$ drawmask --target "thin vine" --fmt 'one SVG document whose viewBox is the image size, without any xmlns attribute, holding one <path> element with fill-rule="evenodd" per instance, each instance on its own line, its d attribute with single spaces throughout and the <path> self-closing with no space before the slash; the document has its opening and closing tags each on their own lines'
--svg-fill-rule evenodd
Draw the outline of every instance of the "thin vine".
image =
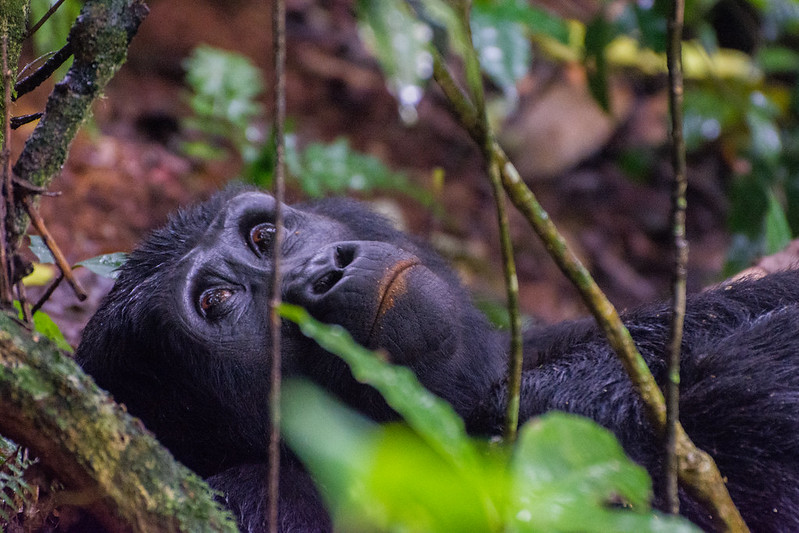
<svg viewBox="0 0 799 533">
<path fill-rule="evenodd" d="M 686 284 L 688 249 L 686 234 L 686 195 L 687 183 L 685 145 L 682 133 L 682 117 L 683 83 L 681 53 L 682 32 L 684 17 L 684 0 L 674 0 L 668 26 L 668 40 L 667 59 L 669 79 L 669 103 L 671 119 L 671 154 L 673 173 L 672 203 L 671 208 L 673 248 L 672 303 L 669 350 L 666 359 L 668 364 L 666 388 L 666 417 L 664 476 L 664 495 L 668 511 L 674 514 L 679 513 L 677 437 L 679 414 L 680 356 L 686 305 Z"/>
<path fill-rule="evenodd" d="M 285 24 L 285 0 L 274 0 L 272 13 L 273 23 L 273 43 L 275 78 L 274 100 L 275 104 L 275 120 L 274 127 L 276 147 L 276 165 L 274 175 L 274 196 L 275 202 L 274 223 L 272 287 L 269 309 L 269 320 L 271 332 L 271 363 L 269 404 L 270 412 L 270 427 L 268 473 L 268 516 L 270 533 L 278 533 L 280 450 L 280 424 L 281 416 L 280 405 L 281 383 L 281 321 L 277 309 L 281 301 L 281 268 L 282 228 L 283 224 L 282 209 L 284 198 L 285 168 L 285 121 L 286 117 L 285 86 L 285 59 L 286 55 Z"/>
</svg>

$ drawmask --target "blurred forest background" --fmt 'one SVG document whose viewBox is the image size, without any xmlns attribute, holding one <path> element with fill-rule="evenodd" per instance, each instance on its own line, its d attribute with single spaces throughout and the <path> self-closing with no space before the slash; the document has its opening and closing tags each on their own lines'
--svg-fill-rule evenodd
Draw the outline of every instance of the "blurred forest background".
<svg viewBox="0 0 799 533">
<path fill-rule="evenodd" d="M 664 18 L 659 2 L 582 0 L 475 1 L 475 38 L 490 69 L 492 116 L 503 144 L 523 176 L 613 302 L 622 309 L 666 295 L 669 278 L 669 178 Z M 164 223 L 169 211 L 207 197 L 234 177 L 261 184 L 269 181 L 272 59 L 270 14 L 261 0 L 149 0 L 151 11 L 131 45 L 128 61 L 95 106 L 93 118 L 73 144 L 67 164 L 51 188 L 63 195 L 42 200 L 42 213 L 71 263 L 104 253 L 129 251 L 146 232 Z M 431 241 L 458 269 L 488 310 L 500 308 L 504 293 L 491 192 L 477 148 L 451 117 L 442 96 L 432 85 L 420 94 L 391 89 L 354 16 L 356 2 L 349 0 L 287 0 L 287 108 L 291 138 L 289 198 L 292 202 L 331 192 L 368 199 L 414 234 Z M 686 18 L 686 137 L 689 153 L 688 190 L 689 290 L 697 290 L 784 246 L 799 229 L 799 4 L 792 0 L 689 0 Z M 577 297 L 524 222 L 511 213 L 523 311 L 538 320 L 555 321 L 584 314 Z M 72 343 L 112 282 L 79 268 L 90 299 L 80 304 L 66 287 L 60 288 L 44 307 Z M 61 46 L 81 2 L 68 0 L 26 48 L 23 63 Z M 15 116 L 41 111 L 53 81 L 16 103 Z M 19 151 L 33 124 L 16 130 L 11 150 Z M 41 13 L 51 2 L 39 0 L 32 6 Z"/>
</svg>

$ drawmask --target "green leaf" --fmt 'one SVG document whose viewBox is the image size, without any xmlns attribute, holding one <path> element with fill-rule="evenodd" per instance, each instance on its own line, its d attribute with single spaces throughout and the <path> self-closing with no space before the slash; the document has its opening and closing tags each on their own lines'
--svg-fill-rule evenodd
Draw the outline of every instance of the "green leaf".
<svg viewBox="0 0 799 533">
<path fill-rule="evenodd" d="M 750 134 L 750 144 L 753 156 L 767 162 L 776 163 L 782 152 L 782 141 L 779 128 L 777 124 L 778 110 L 761 91 L 753 91 L 750 96 L 750 106 L 746 113 L 746 120 Z"/>
<path fill-rule="evenodd" d="M 506 23 L 517 23 L 523 25 L 531 35 L 539 37 L 544 36 L 555 40 L 563 44 L 569 44 L 569 28 L 567 23 L 564 19 L 541 8 L 535 7 L 523 0 L 474 0 L 472 10 L 472 15 L 479 12 Z"/>
<path fill-rule="evenodd" d="M 415 108 L 421 99 L 427 80 L 431 77 L 433 60 L 429 49 L 433 35 L 432 30 L 429 25 L 415 17 L 404 0 L 360 0 L 357 4 L 361 35 L 365 43 L 375 55 L 388 81 L 390 89 L 399 101 L 401 117 L 405 120 L 411 122 L 415 121 L 416 113 Z"/>
<path fill-rule="evenodd" d="M 766 74 L 771 74 L 779 73 L 784 74 L 796 73 L 799 69 L 799 53 L 795 50 L 790 48 L 779 46 L 772 46 L 762 48 L 757 51 L 757 62 Z"/>
<path fill-rule="evenodd" d="M 29 235 L 30 243 L 29 248 L 36 256 L 39 263 L 55 263 L 55 259 L 41 237 L 37 235 Z"/>
<path fill-rule="evenodd" d="M 318 143 L 311 143 L 301 151 L 296 148 L 296 139 L 287 137 L 286 148 L 286 162 L 289 173 L 296 178 L 306 194 L 311 197 L 322 197 L 328 195 L 370 191 L 375 189 L 386 190 L 395 190 L 415 199 L 424 205 L 432 203 L 431 195 L 417 186 L 412 185 L 405 174 L 391 170 L 377 158 L 353 150 L 345 138 L 340 138 L 328 144 Z"/>
<path fill-rule="evenodd" d="M 477 51 L 482 69 L 503 91 L 509 100 L 516 101 L 516 82 L 524 76 L 530 68 L 532 52 L 531 45 L 524 32 L 523 28 L 518 22 L 498 16 L 498 12 L 480 8 L 485 4 L 476 4 L 473 9 L 471 18 L 472 38 L 474 46 Z"/>
<path fill-rule="evenodd" d="M 118 276 L 118 269 L 127 261 L 128 255 L 119 251 L 115 253 L 105 254 L 78 262 L 75 266 L 82 266 L 101 276 L 114 279 Z"/>
<path fill-rule="evenodd" d="M 217 159 L 223 151 L 219 146 L 227 145 L 234 148 L 247 164 L 258 155 L 258 146 L 263 142 L 262 135 L 254 123 L 263 113 L 263 106 L 256 98 L 265 90 L 261 71 L 245 56 L 202 45 L 196 48 L 183 64 L 186 71 L 186 81 L 192 91 L 187 100 L 194 115 L 184 120 L 182 124 L 185 129 L 196 132 L 203 138 L 186 144 L 183 148 L 195 157 Z"/>
<path fill-rule="evenodd" d="M 773 254 L 785 248 L 791 240 L 791 232 L 785 212 L 775 194 L 771 191 L 768 196 L 768 208 L 766 212 L 764 223 L 765 243 L 765 254 Z"/>
<path fill-rule="evenodd" d="M 33 324 L 35 331 L 41 334 L 55 343 L 58 348 L 72 354 L 74 350 L 66 340 L 56 323 L 45 313 L 41 311 L 37 311 L 33 316 Z M 18 318 L 23 320 L 23 315 L 19 301 L 14 301 L 13 304 L 18 313 Z"/>
<path fill-rule="evenodd" d="M 312 318 L 304 308 L 284 303 L 278 308 L 281 316 L 299 325 L 302 333 L 313 339 L 326 350 L 342 358 L 350 367 L 355 378 L 360 382 L 370 385 L 379 391 L 389 405 L 403 417 L 413 429 L 439 453 L 453 464 L 464 470 L 472 469 L 477 461 L 476 451 L 467 438 L 463 422 L 448 403 L 431 393 L 420 384 L 411 370 L 407 367 L 390 365 L 383 361 L 381 356 L 358 345 L 346 330 L 336 325 L 325 325 Z"/>
<path fill-rule="evenodd" d="M 584 61 L 588 75 L 589 90 L 596 101 L 606 112 L 610 110 L 610 100 L 608 84 L 608 69 L 605 52 L 615 33 L 612 24 L 605 19 L 604 14 L 600 13 L 586 26 L 585 43 L 585 56 Z"/>
<path fill-rule="evenodd" d="M 284 385 L 282 427 L 286 440 L 307 466 L 320 487 L 339 531 L 407 531 L 430 532 L 473 531 L 497 531 L 499 516 L 493 505 L 486 507 L 483 494 L 488 490 L 498 493 L 503 485 L 496 479 L 477 471 L 466 476 L 429 446 L 428 442 L 406 426 L 398 424 L 379 426 L 354 413 L 315 386 L 305 382 L 289 381 Z M 502 464 L 497 464 L 492 472 L 504 480 Z"/>
<path fill-rule="evenodd" d="M 585 532 L 634 531 L 695 532 L 699 530 L 680 518 L 666 517 L 649 511 L 648 502 L 651 495 L 651 482 L 645 470 L 630 460 L 612 434 L 589 420 L 569 414 L 553 412 L 545 415 L 527 424 L 522 428 L 511 464 L 511 501 L 508 510 L 509 531 L 580 531 Z M 624 509 L 611 505 L 620 499 L 633 509 Z"/>
</svg>

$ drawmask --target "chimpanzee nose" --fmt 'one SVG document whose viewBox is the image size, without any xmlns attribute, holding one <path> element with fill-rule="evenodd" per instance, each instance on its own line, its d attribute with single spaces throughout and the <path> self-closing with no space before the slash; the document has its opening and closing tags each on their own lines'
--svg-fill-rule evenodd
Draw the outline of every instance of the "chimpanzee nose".
<svg viewBox="0 0 799 533">
<path fill-rule="evenodd" d="M 388 244 L 372 241 L 343 241 L 326 245 L 304 260 L 296 258 L 293 267 L 288 267 L 283 285 L 283 297 L 285 301 L 303 306 L 311 312 L 316 318 L 330 323 L 335 322 L 347 328 L 357 322 L 373 323 L 384 293 L 394 278 L 397 268 L 420 262 L 413 254 Z"/>
<path fill-rule="evenodd" d="M 307 306 L 324 298 L 346 275 L 348 267 L 352 268 L 352 263 L 360 256 L 360 247 L 358 242 L 342 242 L 326 245 L 301 264 L 287 272 L 284 287 L 284 297 L 287 301 Z"/>
<path fill-rule="evenodd" d="M 351 264 L 357 253 L 357 245 L 353 243 L 342 243 L 325 248 L 312 258 L 306 266 L 305 272 L 310 286 L 310 291 L 316 295 L 323 295 L 333 288 L 344 276 L 345 268 Z"/>
</svg>

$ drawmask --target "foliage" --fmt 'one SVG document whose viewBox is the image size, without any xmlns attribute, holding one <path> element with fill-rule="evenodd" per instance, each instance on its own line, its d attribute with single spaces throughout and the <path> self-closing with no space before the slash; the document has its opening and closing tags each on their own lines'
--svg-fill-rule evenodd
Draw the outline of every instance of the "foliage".
<svg viewBox="0 0 799 533">
<path fill-rule="evenodd" d="M 101 276 L 116 280 L 118 268 L 122 266 L 127 259 L 127 254 L 120 252 L 115 252 L 98 256 L 80 261 L 75 264 L 73 268 L 81 266 Z M 40 264 L 54 264 L 55 260 L 41 237 L 34 235 L 29 235 L 30 243 L 30 249 L 36 256 Z"/>
<path fill-rule="evenodd" d="M 33 44 L 38 54 L 45 54 L 61 48 L 66 43 L 70 28 L 80 12 L 82 4 L 79 0 L 66 0 L 47 21 L 33 36 Z M 34 23 L 42 18 L 57 0 L 30 0 L 30 20 Z"/>
<path fill-rule="evenodd" d="M 45 313 L 41 311 L 37 311 L 33 316 L 33 327 L 35 331 L 54 342 L 58 348 L 69 353 L 73 353 L 72 347 L 66 340 L 57 324 Z M 19 301 L 14 301 L 13 304 L 18 313 L 18 318 L 23 321 L 23 312 Z"/>
<path fill-rule="evenodd" d="M 265 138 L 259 125 L 265 123 L 264 110 L 258 99 L 265 87 L 260 70 L 242 55 L 205 46 L 197 48 L 184 64 L 191 93 L 187 100 L 194 114 L 184 121 L 184 127 L 195 135 L 195 139 L 184 144 L 184 149 L 188 155 L 202 159 L 218 159 L 226 157 L 232 153 L 240 156 L 245 165 L 242 174 L 244 179 L 261 187 L 270 188 L 276 157 L 273 137 Z M 286 137 L 286 159 L 289 176 L 295 180 L 306 195 L 315 198 L 327 195 L 378 190 L 395 190 L 428 205 L 432 197 L 411 184 L 403 173 L 392 171 L 377 158 L 352 149 L 346 139 L 340 138 L 329 144 L 314 142 L 302 148 L 298 146 L 294 134 Z"/>
<path fill-rule="evenodd" d="M 33 462 L 22 448 L 10 441 L 0 436 L 0 529 L 4 529 L 12 520 L 19 510 L 28 507 L 35 499 L 34 489 L 24 480 L 24 472 Z"/>
<path fill-rule="evenodd" d="M 746 52 L 723 47 L 731 40 L 724 25 L 712 25 L 719 6 L 717 1 L 687 1 L 685 19 L 687 40 L 684 44 L 684 66 L 687 80 L 684 104 L 684 136 L 689 153 L 697 154 L 713 145 L 733 167 L 729 226 L 734 236 L 726 268 L 727 275 L 749 265 L 757 256 L 775 251 L 799 230 L 799 55 L 791 44 L 799 37 L 799 4 L 791 0 L 752 2 L 740 9 L 751 10 L 756 27 L 741 27 L 734 38 Z M 472 37 L 483 73 L 500 89 L 504 105 L 489 107 L 504 114 L 515 109 L 516 82 L 528 74 L 535 53 L 556 61 L 581 62 L 585 67 L 589 89 L 603 109 L 611 108 L 608 86 L 611 75 L 620 69 L 632 69 L 645 77 L 665 74 L 666 22 L 670 3 L 664 0 L 625 3 L 612 11 L 603 9 L 585 24 L 566 20 L 521 0 L 475 0 L 471 12 Z M 360 0 L 358 14 L 365 41 L 383 68 L 389 86 L 398 97 L 402 116 L 413 115 L 406 107 L 422 98 L 421 90 L 430 76 L 427 58 L 432 51 L 447 52 L 446 31 L 452 27 L 443 16 L 433 17 L 431 5 L 442 8 L 435 0 L 413 2 Z M 626 151 L 619 165 L 640 180 L 652 163 L 644 148 L 638 154 Z M 462 47 L 451 47 L 457 54 Z M 409 5 L 418 12 L 415 18 Z"/>
<path fill-rule="evenodd" d="M 345 359 L 357 380 L 375 387 L 406 422 L 379 426 L 350 411 L 310 384 L 295 381 L 284 384 L 283 429 L 288 443 L 307 465 L 320 485 L 339 529 L 349 531 L 634 531 L 697 531 L 683 519 L 660 516 L 649 508 L 651 483 L 644 469 L 626 458 L 620 445 L 608 431 L 583 418 L 554 412 L 524 425 L 515 449 L 484 443 L 466 436 L 463 423 L 449 405 L 422 387 L 408 368 L 389 365 L 380 356 L 357 345 L 342 327 L 321 325 L 299 307 L 281 304 L 280 315 L 292 321 L 327 350 Z"/>
<path fill-rule="evenodd" d="M 184 62 L 187 83 L 191 89 L 188 102 L 194 114 L 184 120 L 184 127 L 202 134 L 202 140 L 185 143 L 183 148 L 188 155 L 206 159 L 220 159 L 225 156 L 227 147 L 236 150 L 247 163 L 254 161 L 257 157 L 262 136 L 255 125 L 255 119 L 263 113 L 263 107 L 256 99 L 264 90 L 262 77 L 259 70 L 246 57 L 203 45 L 196 48 Z"/>
</svg>

